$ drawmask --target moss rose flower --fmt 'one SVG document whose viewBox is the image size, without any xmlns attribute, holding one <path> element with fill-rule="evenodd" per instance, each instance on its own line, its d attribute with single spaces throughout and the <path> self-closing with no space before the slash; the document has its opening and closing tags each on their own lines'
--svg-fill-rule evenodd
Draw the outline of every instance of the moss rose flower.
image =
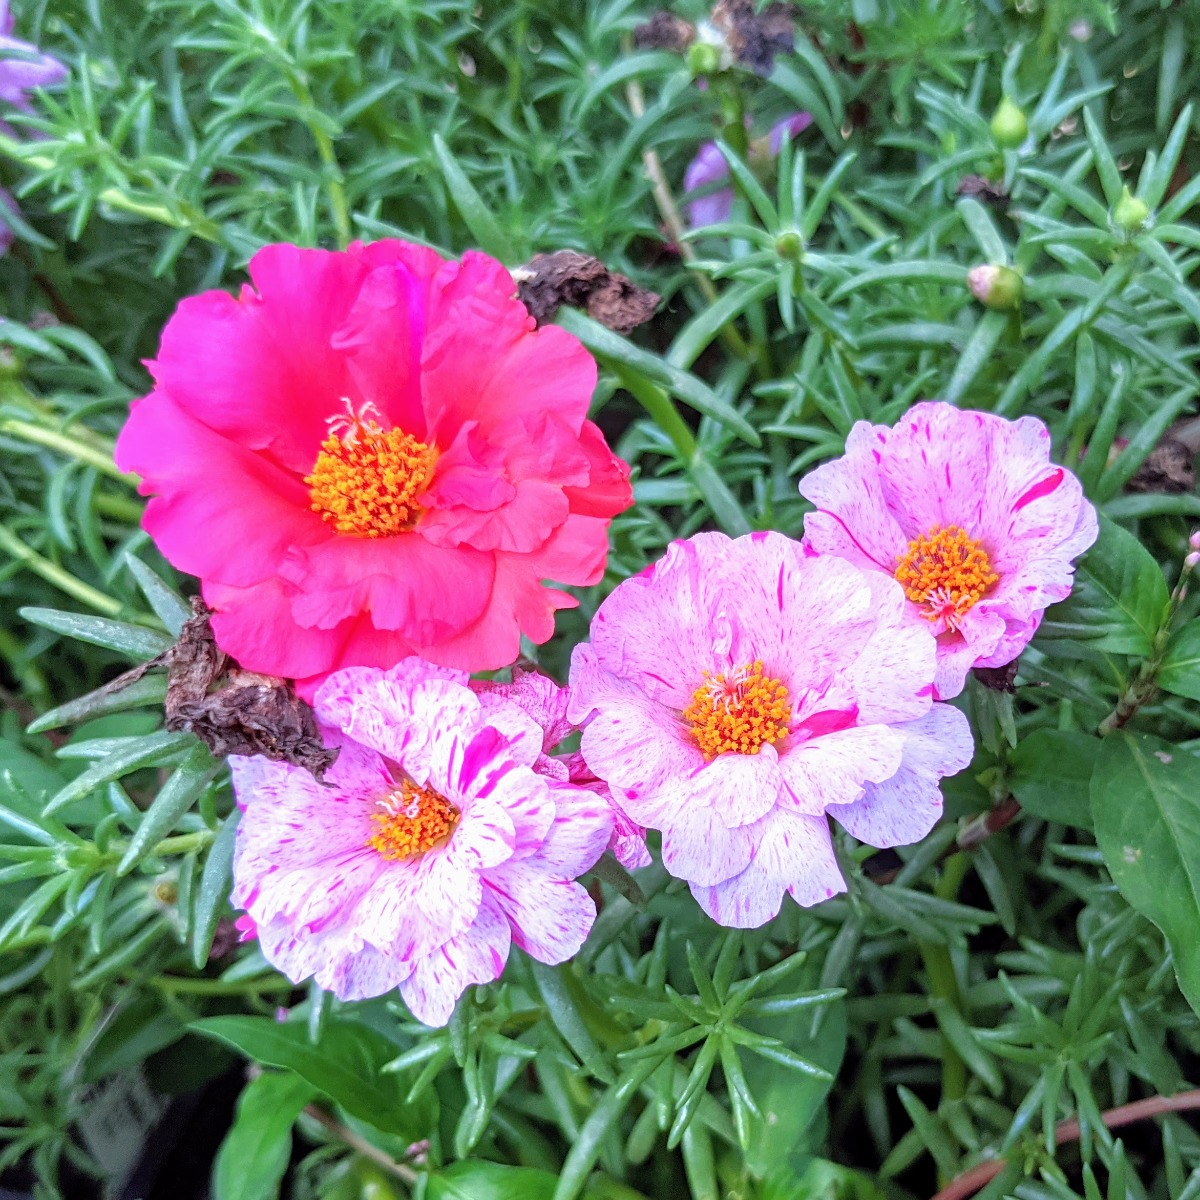
<svg viewBox="0 0 1200 1200">
<path fill-rule="evenodd" d="M 961 410 L 940 401 L 914 405 L 893 428 L 858 422 L 849 433 L 845 455 L 812 471 L 798 487 L 818 510 L 805 517 L 805 541 L 821 554 L 832 554 L 897 579 L 905 589 L 911 611 L 928 622 L 938 641 L 937 697 L 945 699 L 958 695 L 972 666 L 999 667 L 1012 662 L 1035 634 L 1046 606 L 1066 598 L 1072 587 L 1075 560 L 1097 539 L 1097 518 L 1075 475 L 1050 461 L 1050 436 L 1045 424 L 1031 416 L 1012 421 L 987 413 Z"/>
<path fill-rule="evenodd" d="M 611 838 L 612 814 L 604 796 L 537 770 L 545 732 L 521 707 L 497 694 L 475 694 L 460 673 L 410 658 L 388 671 L 350 667 L 330 675 L 316 692 L 315 709 L 325 742 L 341 750 L 321 786 L 301 767 L 259 758 L 231 758 L 235 790 L 243 812 L 236 835 L 233 902 L 248 913 L 265 957 L 295 982 L 311 977 L 344 1000 L 364 999 L 398 989 L 416 1018 L 430 1025 L 444 1025 L 465 988 L 499 978 L 513 942 L 541 962 L 561 963 L 579 950 L 595 919 L 595 904 L 575 878 L 595 864 Z"/>
<path fill-rule="evenodd" d="M 936 647 L 928 628 L 908 615 L 899 584 L 835 558 L 810 556 L 800 544 L 777 533 L 756 533 L 735 539 L 707 532 L 673 544 L 659 563 L 619 585 L 601 606 L 591 626 L 591 644 L 576 646 L 571 667 L 569 715 L 584 725 L 582 755 L 632 820 L 662 831 L 662 863 L 675 876 L 687 880 L 702 909 L 724 926 L 757 927 L 777 915 L 786 891 L 801 905 L 812 905 L 846 889 L 831 843 L 827 816 L 869 845 L 885 847 L 916 842 L 930 831 L 943 810 L 938 780 L 965 767 L 972 757 L 971 733 L 963 713 L 931 699 Z"/>
<path fill-rule="evenodd" d="M 586 416 L 596 377 L 595 363 L 577 340 L 555 326 L 536 330 L 505 268 L 478 252 L 456 262 L 402 241 L 386 240 L 337 252 L 273 245 L 256 254 L 240 296 L 214 290 L 183 301 L 163 332 L 151 394 L 136 403 L 116 448 L 119 466 L 142 476 L 141 491 L 151 495 L 144 526 L 173 565 L 200 577 L 219 644 L 247 669 L 296 678 L 313 677 L 345 665 L 388 666 L 409 654 L 471 670 L 498 668 L 516 659 L 522 633 L 539 643 L 552 636 L 554 611 L 576 601 L 542 581 L 589 586 L 604 572 L 609 519 L 632 502 L 627 471 Z"/>
</svg>

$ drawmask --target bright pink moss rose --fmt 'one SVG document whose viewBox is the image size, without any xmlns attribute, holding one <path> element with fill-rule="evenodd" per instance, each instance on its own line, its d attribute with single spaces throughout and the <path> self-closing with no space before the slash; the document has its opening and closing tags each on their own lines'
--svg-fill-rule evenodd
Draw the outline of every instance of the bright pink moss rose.
<svg viewBox="0 0 1200 1200">
<path fill-rule="evenodd" d="M 542 963 L 561 963 L 577 951 L 591 929 L 596 907 L 576 878 L 598 861 L 611 837 L 613 818 L 605 797 L 541 769 L 546 732 L 522 707 L 501 695 L 471 691 L 464 675 L 413 658 L 387 671 L 350 667 L 332 674 L 316 692 L 315 711 L 326 743 L 341 749 L 322 786 L 303 768 L 259 758 L 231 758 L 235 790 L 242 813 L 236 837 L 233 903 L 247 911 L 265 957 L 296 983 L 311 977 L 344 1000 L 364 999 L 398 988 L 415 1017 L 429 1025 L 444 1025 L 465 988 L 499 978 L 513 942 Z"/>
<path fill-rule="evenodd" d="M 915 842 L 930 831 L 943 809 L 938 780 L 965 767 L 972 756 L 971 734 L 962 712 L 931 700 L 936 645 L 926 626 L 909 618 L 900 585 L 835 558 L 808 557 L 800 544 L 776 533 L 754 533 L 735 540 L 710 532 L 672 545 L 660 563 L 620 585 L 602 604 L 591 626 L 591 644 L 577 646 L 572 659 L 570 716 L 584 725 L 581 753 L 633 821 L 662 831 L 662 862 L 673 875 L 688 881 L 703 910 L 724 926 L 757 927 L 777 915 L 785 892 L 807 907 L 846 889 L 827 826 L 830 815 L 858 839 L 879 848 Z"/>
<path fill-rule="evenodd" d="M 805 540 L 816 552 L 838 556 L 898 580 L 905 589 L 911 613 L 923 619 L 937 637 L 936 695 L 945 700 L 960 693 L 972 666 L 997 667 L 1010 663 L 1033 637 L 1046 607 L 1067 597 L 1073 584 L 1073 560 L 1090 548 L 1097 535 L 1097 518 L 1074 474 L 1050 461 L 1050 435 L 1044 424 L 1032 416 L 1010 421 L 987 413 L 960 410 L 942 402 L 923 402 L 910 409 L 893 428 L 860 422 L 851 429 L 845 455 L 804 476 L 798 489 L 818 510 L 805 517 Z"/>
<path fill-rule="evenodd" d="M 136 403 L 116 448 L 119 465 L 142 476 L 141 491 L 152 495 L 144 525 L 173 565 L 200 577 L 221 646 L 249 669 L 303 679 L 351 664 L 388 666 L 409 653 L 472 670 L 502 667 L 516 659 L 521 633 L 540 643 L 552 636 L 554 611 L 576 601 L 541 581 L 588 586 L 602 577 L 609 520 L 632 502 L 627 470 L 586 415 L 596 378 L 595 363 L 575 338 L 555 326 L 536 330 L 503 266 L 478 252 L 450 262 L 423 247 L 387 240 L 337 253 L 276 244 L 257 253 L 239 297 L 215 290 L 183 301 L 164 330 L 151 394 Z"/>
</svg>

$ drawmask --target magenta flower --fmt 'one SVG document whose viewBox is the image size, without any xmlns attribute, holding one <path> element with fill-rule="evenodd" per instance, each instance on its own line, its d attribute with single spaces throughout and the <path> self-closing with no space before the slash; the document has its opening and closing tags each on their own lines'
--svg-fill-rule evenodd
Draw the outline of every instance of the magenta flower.
<svg viewBox="0 0 1200 1200">
<path fill-rule="evenodd" d="M 27 113 L 34 111 L 27 92 L 37 88 L 48 88 L 64 81 L 69 73 L 67 67 L 51 55 L 41 52 L 36 46 L 11 36 L 14 24 L 14 17 L 10 10 L 9 0 L 0 0 L 0 102 Z"/>
<path fill-rule="evenodd" d="M 938 780 L 970 762 L 973 744 L 964 714 L 931 699 L 936 647 L 927 627 L 909 617 L 900 585 L 832 557 L 810 556 L 800 544 L 777 533 L 754 533 L 734 540 L 713 532 L 672 544 L 660 562 L 614 589 L 591 623 L 591 645 L 578 645 L 572 658 L 570 716 L 585 722 L 581 753 L 633 820 L 662 831 L 663 865 L 687 882 L 703 910 L 723 925 L 755 928 L 777 915 L 785 891 L 807 907 L 846 889 L 827 826 L 831 815 L 856 838 L 878 848 L 917 841 L 931 830 L 943 809 Z"/>
<path fill-rule="evenodd" d="M 579 950 L 595 918 L 594 903 L 575 879 L 598 860 L 610 838 L 612 819 L 607 803 L 591 790 L 537 772 L 544 733 L 520 707 L 501 696 L 474 694 L 460 673 L 408 658 L 392 669 L 348 668 L 332 674 L 318 690 L 314 705 L 324 739 L 341 750 L 322 787 L 303 768 L 258 758 L 232 758 L 235 791 L 244 810 L 236 836 L 233 903 L 250 914 L 264 957 L 296 983 L 309 977 L 347 1001 L 379 996 L 397 987 L 413 1014 L 428 1025 L 445 1024 L 465 988 L 499 978 L 513 942 L 541 962 L 560 963 Z"/>
<path fill-rule="evenodd" d="M 711 141 L 703 144 L 685 171 L 684 190 L 689 193 L 723 183 L 729 176 L 728 164 L 715 143 Z M 733 187 L 723 187 L 688 202 L 688 225 L 694 229 L 727 221 L 731 215 L 734 198 Z M 766 138 L 757 140 L 751 147 L 751 156 L 772 160 L 778 156 L 785 137 L 793 138 L 812 125 L 812 115 L 806 112 L 797 112 L 775 124 Z"/>
<path fill-rule="evenodd" d="M 937 402 L 923 402 L 910 409 L 894 428 L 858 422 L 850 432 L 844 456 L 814 470 L 801 481 L 798 489 L 818 510 L 805 518 L 805 541 L 821 554 L 832 554 L 899 580 L 907 594 L 910 610 L 927 620 L 937 638 L 936 695 L 943 700 L 958 695 L 972 666 L 997 667 L 1011 663 L 1035 634 L 1045 608 L 1070 594 L 1074 560 L 1091 546 L 1097 535 L 1097 518 L 1074 474 L 1050 461 L 1050 436 L 1044 424 L 1031 416 L 1014 421 Z"/>
</svg>

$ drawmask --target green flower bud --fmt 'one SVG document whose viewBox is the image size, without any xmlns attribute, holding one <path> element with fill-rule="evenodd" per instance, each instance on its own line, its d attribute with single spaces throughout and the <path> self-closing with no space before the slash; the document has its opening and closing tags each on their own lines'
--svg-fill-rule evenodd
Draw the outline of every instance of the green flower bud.
<svg viewBox="0 0 1200 1200">
<path fill-rule="evenodd" d="M 968 271 L 967 281 L 969 289 L 975 298 L 987 308 L 995 310 L 1008 310 L 1019 306 L 1023 291 L 1023 278 L 1017 271 L 1007 266 L 979 265 Z"/>
<path fill-rule="evenodd" d="M 1015 102 L 1005 95 L 992 117 L 990 128 L 996 144 L 1003 149 L 1015 149 L 1025 141 L 1028 133 L 1028 124 L 1025 114 Z"/>
<path fill-rule="evenodd" d="M 788 261 L 797 262 L 803 258 L 804 244 L 801 235 L 792 229 L 779 234 L 775 242 L 775 252 L 781 258 Z"/>
<path fill-rule="evenodd" d="M 715 46 L 707 42 L 700 41 L 692 44 L 687 50 L 687 65 L 693 76 L 706 76 L 717 72 L 721 67 L 721 57 L 719 49 Z"/>
<path fill-rule="evenodd" d="M 1142 200 L 1131 194 L 1129 187 L 1124 186 L 1121 197 L 1113 208 L 1112 217 L 1115 224 L 1126 231 L 1133 232 L 1142 228 L 1150 214 L 1149 206 Z"/>
</svg>

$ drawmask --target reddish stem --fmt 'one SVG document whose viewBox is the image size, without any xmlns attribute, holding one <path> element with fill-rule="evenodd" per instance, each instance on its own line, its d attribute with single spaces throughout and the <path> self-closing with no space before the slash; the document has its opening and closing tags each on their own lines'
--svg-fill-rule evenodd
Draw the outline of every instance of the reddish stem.
<svg viewBox="0 0 1200 1200">
<path fill-rule="evenodd" d="M 1172 1112 L 1200 1109 L 1200 1088 L 1171 1097 L 1155 1096 L 1109 1110 L 1102 1114 L 1102 1121 L 1106 1128 L 1115 1129 L 1138 1121 Z M 999 1174 L 1007 1164 L 1007 1159 L 995 1159 L 979 1164 L 960 1175 L 934 1196 L 933 1200 L 965 1200 L 981 1189 Z M 1069 1118 L 1058 1123 L 1055 1128 L 1055 1145 L 1059 1146 L 1077 1140 L 1081 1134 L 1078 1118 Z"/>
</svg>

